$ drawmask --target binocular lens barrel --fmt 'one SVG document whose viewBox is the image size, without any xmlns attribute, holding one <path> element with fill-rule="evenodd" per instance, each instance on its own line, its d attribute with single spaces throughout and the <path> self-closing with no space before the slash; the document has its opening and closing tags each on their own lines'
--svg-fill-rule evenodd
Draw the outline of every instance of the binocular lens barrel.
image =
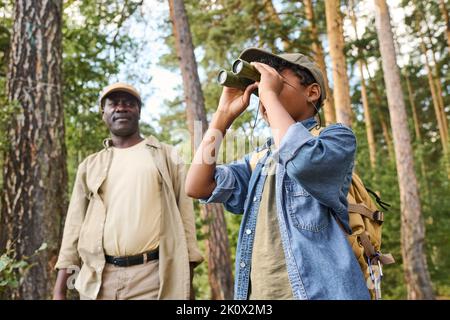
<svg viewBox="0 0 450 320">
<path fill-rule="evenodd" d="M 244 78 L 242 78 L 231 72 L 226 70 L 221 70 L 218 75 L 217 80 L 220 85 L 230 87 L 237 88 L 243 90 L 249 85 L 254 82 L 252 80 Z"/>
<path fill-rule="evenodd" d="M 237 74 L 242 71 L 242 70 L 244 66 L 244 64 L 242 60 L 236 60 L 233 64 L 232 69 L 235 74 Z"/>
<path fill-rule="evenodd" d="M 225 70 L 221 70 L 218 75 L 218 83 L 222 85 L 226 82 L 228 75 L 227 76 L 227 71 Z"/>
<path fill-rule="evenodd" d="M 223 86 L 237 88 L 244 91 L 248 86 L 256 81 L 260 81 L 260 73 L 251 64 L 246 61 L 241 59 L 237 59 L 237 60 L 233 62 L 232 68 L 232 72 L 224 69 L 220 70 L 217 79 L 218 83 Z M 254 90 L 254 94 L 258 96 L 258 91 Z"/>
<path fill-rule="evenodd" d="M 237 59 L 232 65 L 232 69 L 235 75 L 255 81 L 260 81 L 260 74 L 256 69 L 256 68 L 246 61 L 241 59 Z"/>
</svg>

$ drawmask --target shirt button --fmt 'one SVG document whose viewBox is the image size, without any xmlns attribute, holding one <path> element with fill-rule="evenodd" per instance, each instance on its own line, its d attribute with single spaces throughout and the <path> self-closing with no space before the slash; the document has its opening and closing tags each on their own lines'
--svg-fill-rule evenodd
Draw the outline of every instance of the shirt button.
<svg viewBox="0 0 450 320">
<path fill-rule="evenodd" d="M 247 235 L 249 235 L 253 232 L 252 231 L 251 229 L 247 229 L 246 232 Z"/>
<path fill-rule="evenodd" d="M 245 262 L 241 262 L 240 265 L 241 268 L 245 268 L 246 265 Z"/>
</svg>

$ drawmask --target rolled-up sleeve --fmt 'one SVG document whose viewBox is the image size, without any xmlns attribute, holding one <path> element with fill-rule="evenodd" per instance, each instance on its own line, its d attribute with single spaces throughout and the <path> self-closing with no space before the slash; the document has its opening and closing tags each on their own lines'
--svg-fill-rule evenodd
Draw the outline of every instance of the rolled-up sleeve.
<svg viewBox="0 0 450 320">
<path fill-rule="evenodd" d="M 334 210 L 338 215 L 341 214 L 347 215 L 347 200 L 348 186 L 351 176 L 356 148 L 356 139 L 351 129 L 341 124 L 336 124 L 329 126 L 322 131 L 318 137 L 313 136 L 301 123 L 296 123 L 290 127 L 281 141 L 279 152 L 280 162 L 286 167 L 287 175 L 298 182 L 312 195 L 321 202 Z"/>
<path fill-rule="evenodd" d="M 174 147 L 167 147 L 166 152 L 168 153 L 168 157 L 172 160 L 169 167 L 171 174 L 170 173 L 177 204 L 184 230 L 188 249 L 188 258 L 190 263 L 194 263 L 196 265 L 200 264 L 204 259 L 198 246 L 196 234 L 195 217 L 192 199 L 187 196 L 184 189 L 186 173 L 186 167 L 182 159 Z"/>
<path fill-rule="evenodd" d="M 88 203 L 87 195 L 88 195 L 86 183 L 86 174 L 85 161 L 79 165 L 67 214 L 64 229 L 61 247 L 55 269 L 60 269 L 69 268 L 75 266 L 80 266 L 80 259 L 77 248 L 81 227 L 83 223 Z"/>
<path fill-rule="evenodd" d="M 200 199 L 200 202 L 204 204 L 209 203 L 223 203 L 226 209 L 231 212 L 237 214 L 241 214 L 244 209 L 244 205 L 248 189 L 248 185 L 251 175 L 251 169 L 249 163 L 249 156 L 247 155 L 242 159 L 227 165 L 221 165 L 216 167 L 214 178 L 216 183 L 216 187 L 209 198 Z"/>
</svg>

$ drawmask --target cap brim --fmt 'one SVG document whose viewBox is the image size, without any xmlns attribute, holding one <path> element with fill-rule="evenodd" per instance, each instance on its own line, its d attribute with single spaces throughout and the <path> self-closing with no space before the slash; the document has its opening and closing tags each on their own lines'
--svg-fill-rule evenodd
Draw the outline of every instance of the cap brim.
<svg viewBox="0 0 450 320">
<path fill-rule="evenodd" d="M 286 60 L 276 55 L 258 48 L 249 48 L 245 50 L 240 54 L 239 58 L 244 60 L 248 62 L 251 62 L 259 60 L 263 58 L 265 58 L 269 57 L 277 59 L 284 60 Z"/>
<path fill-rule="evenodd" d="M 248 62 L 258 61 L 264 58 L 271 58 L 287 62 L 288 63 L 296 65 L 297 64 L 286 59 L 279 55 L 276 55 L 270 52 L 265 51 L 258 48 L 251 47 L 241 52 L 239 58 L 244 60 Z M 321 88 L 321 96 L 322 102 L 326 97 L 326 93 L 324 85 L 324 80 L 317 77 L 313 71 L 308 66 L 302 65 L 300 66 L 309 71 L 315 80 Z"/>
<path fill-rule="evenodd" d="M 136 95 L 137 94 L 133 91 L 126 88 L 113 88 L 103 93 L 103 94 L 100 100 L 101 101 L 108 95 L 115 92 L 125 92 L 132 95 L 133 96 L 141 103 L 141 99 L 140 96 Z"/>
</svg>

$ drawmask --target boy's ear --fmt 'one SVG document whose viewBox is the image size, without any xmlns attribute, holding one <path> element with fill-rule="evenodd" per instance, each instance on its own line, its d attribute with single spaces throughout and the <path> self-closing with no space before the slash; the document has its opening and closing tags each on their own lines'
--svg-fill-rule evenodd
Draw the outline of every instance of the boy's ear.
<svg viewBox="0 0 450 320">
<path fill-rule="evenodd" d="M 321 90 L 320 86 L 316 83 L 312 83 L 308 88 L 307 92 L 308 100 L 312 102 L 317 101 L 320 99 L 321 94 Z"/>
</svg>

